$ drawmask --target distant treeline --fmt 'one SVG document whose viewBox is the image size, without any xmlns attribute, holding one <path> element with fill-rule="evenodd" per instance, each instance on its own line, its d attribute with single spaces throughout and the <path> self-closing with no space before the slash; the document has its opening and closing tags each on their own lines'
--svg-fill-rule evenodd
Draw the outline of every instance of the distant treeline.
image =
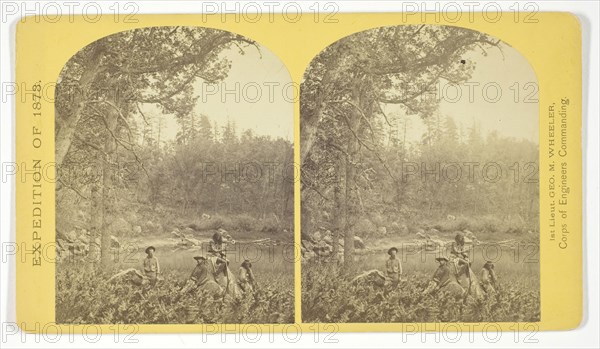
<svg viewBox="0 0 600 349">
<path fill-rule="evenodd" d="M 234 123 L 228 122 L 222 126 L 203 115 L 197 116 L 191 114 L 178 119 L 181 129 L 174 140 L 165 143 L 157 140 L 158 134 L 149 127 L 145 129 L 130 125 L 135 142 L 130 149 L 117 149 L 116 161 L 112 166 L 114 188 L 109 196 L 111 217 L 125 218 L 132 225 L 149 218 L 136 216 L 134 212 L 145 212 L 146 216 L 154 210 L 162 212 L 175 212 L 182 217 L 194 217 L 198 220 L 204 215 L 214 216 L 241 215 L 257 219 L 275 220 L 282 227 L 290 228 L 293 215 L 293 187 L 294 175 L 292 142 L 283 139 L 255 135 L 250 129 L 238 134 Z M 60 216 L 59 221 L 70 227 L 77 221 L 85 226 L 85 219 L 76 215 L 90 216 L 85 211 L 91 210 L 90 196 L 99 171 L 103 169 L 94 165 L 93 154 L 97 151 L 90 145 L 77 140 L 63 163 L 57 195 Z"/>
<path fill-rule="evenodd" d="M 370 229 L 416 223 L 422 226 L 431 221 L 469 217 L 470 222 L 482 217 L 494 217 L 495 222 L 511 221 L 512 228 L 537 230 L 539 215 L 539 176 L 538 145 L 526 140 L 519 140 L 502 136 L 494 131 L 484 136 L 476 125 L 466 129 L 458 129 L 452 118 L 437 115 L 425 120 L 426 130 L 420 142 L 405 143 L 402 136 L 402 128 L 373 126 L 376 135 L 377 151 L 362 151 L 355 161 L 357 204 L 351 208 L 357 215 L 350 215 L 352 225 L 358 230 L 365 230 L 365 220 L 369 221 Z M 303 210 L 311 220 L 306 222 L 308 232 L 334 220 L 336 183 L 344 190 L 343 175 L 336 175 L 339 161 L 333 154 L 340 154 L 323 142 L 318 140 L 303 168 Z"/>
</svg>

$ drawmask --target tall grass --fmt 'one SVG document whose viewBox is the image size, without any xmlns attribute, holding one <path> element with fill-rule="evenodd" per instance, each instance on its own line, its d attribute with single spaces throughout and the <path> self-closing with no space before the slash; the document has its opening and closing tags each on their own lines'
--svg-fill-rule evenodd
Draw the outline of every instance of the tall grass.
<svg viewBox="0 0 600 349">
<path fill-rule="evenodd" d="M 162 279 L 155 287 L 137 286 L 125 282 L 115 283 L 106 282 L 118 269 L 134 268 L 141 269 L 143 252 L 128 253 L 117 263 L 108 268 L 91 272 L 84 263 L 62 261 L 57 264 L 56 275 L 56 322 L 61 323 L 98 324 L 127 323 L 146 324 L 213 323 L 290 323 L 294 321 L 294 274 L 293 259 L 289 259 L 282 246 L 273 249 L 257 248 L 262 253 L 254 253 L 253 267 L 258 286 L 255 291 L 234 299 L 216 297 L 201 291 L 180 296 L 179 292 L 184 286 L 196 263 L 192 257 L 198 252 L 193 250 L 173 251 L 158 248 L 156 255 L 160 262 Z M 232 272 L 237 273 L 240 261 L 247 257 L 240 250 L 239 254 L 233 252 L 228 255 Z"/>
<path fill-rule="evenodd" d="M 443 294 L 432 296 L 422 294 L 437 267 L 435 260 L 436 254 L 430 253 L 410 253 L 402 250 L 399 257 L 402 262 L 405 281 L 401 282 L 398 288 L 393 290 L 367 285 L 357 285 L 350 282 L 354 276 L 366 270 L 374 269 L 385 270 L 385 261 L 388 257 L 385 253 L 370 255 L 357 256 L 350 270 L 342 270 L 341 266 L 328 260 L 317 260 L 302 265 L 302 316 L 304 322 L 345 322 L 354 323 L 377 322 L 445 322 L 518 321 L 534 322 L 540 320 L 539 265 L 534 252 L 520 253 L 510 249 L 504 249 L 494 259 L 499 282 L 497 293 L 480 300 L 469 297 L 466 303 Z M 479 254 L 484 254 L 484 249 L 480 247 L 474 251 L 472 268 L 478 275 L 485 260 Z"/>
</svg>

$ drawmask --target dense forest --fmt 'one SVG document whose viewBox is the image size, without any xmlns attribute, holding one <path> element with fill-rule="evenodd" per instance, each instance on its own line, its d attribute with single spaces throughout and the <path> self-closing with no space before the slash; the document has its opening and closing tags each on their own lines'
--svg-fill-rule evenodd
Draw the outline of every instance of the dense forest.
<svg viewBox="0 0 600 349">
<path fill-rule="evenodd" d="M 441 82 L 459 85 L 469 80 L 477 66 L 476 59 L 464 58 L 480 56 L 483 60 L 490 50 L 502 51 L 506 46 L 498 40 L 479 32 L 453 27 L 421 25 L 376 28 L 351 35 L 332 44 L 315 57 L 305 72 L 301 88 L 302 234 L 306 238 L 315 231 L 324 229 L 333 232 L 333 240 L 344 239 L 344 256 L 346 261 L 352 260 L 354 235 L 365 237 L 378 232 L 405 234 L 432 227 L 446 231 L 470 229 L 477 234 L 485 234 L 487 239 L 502 239 L 505 233 L 524 233 L 538 230 L 538 146 L 530 141 L 515 139 L 494 131 L 483 133 L 476 122 L 470 125 L 456 125 L 452 115 L 443 115 L 439 109 L 440 98 L 436 98 L 436 86 Z M 417 132 L 406 126 L 417 121 L 424 124 L 424 131 L 417 142 L 407 140 L 407 132 Z"/>
<path fill-rule="evenodd" d="M 78 229 L 90 232 L 93 241 L 100 238 L 102 246 L 91 245 L 101 252 L 103 263 L 107 263 L 111 235 L 120 236 L 134 233 L 145 235 L 169 233 L 173 228 L 195 224 L 203 217 L 212 217 L 206 229 L 256 230 L 271 233 L 292 230 L 293 214 L 293 144 L 289 140 L 261 135 L 250 129 L 237 129 L 235 122 L 212 118 L 199 112 L 202 108 L 195 82 L 217 83 L 227 77 L 231 67 L 231 51 L 243 55 L 245 51 L 262 49 L 254 41 L 232 33 L 199 27 L 153 27 L 132 30 L 111 35 L 90 44 L 74 55 L 63 68 L 56 89 L 56 161 L 58 170 L 56 195 L 57 215 L 57 232 L 62 233 Z M 174 139 L 165 137 L 165 126 L 167 119 L 180 130 Z M 235 115 L 239 117 L 257 118 L 261 115 Z"/>
<path fill-rule="evenodd" d="M 452 223 L 458 225 L 457 230 L 470 229 L 483 233 L 497 233 L 496 240 L 507 237 L 502 233 L 523 233 L 537 229 L 539 216 L 538 163 L 538 146 L 530 141 L 504 137 L 495 132 L 483 135 L 476 125 L 459 129 L 451 117 L 442 117 L 437 115 L 427 120 L 422 142 L 407 143 L 402 139 L 404 121 L 402 117 L 392 119 L 400 126 L 392 127 L 381 125 L 376 134 L 380 140 L 376 152 L 362 151 L 356 160 L 356 182 L 357 200 L 355 209 L 358 215 L 351 215 L 349 225 L 359 235 L 367 237 L 383 227 L 389 233 L 406 234 L 424 228 Z M 338 160 L 324 153 L 319 167 L 313 162 L 316 157 L 311 157 L 304 165 L 303 177 L 305 187 L 303 205 L 311 220 L 305 222 L 309 232 L 324 226 L 333 230 L 332 219 L 336 211 L 335 195 L 340 195 L 340 189 L 336 192 L 336 183 L 340 184 Z M 449 216 L 454 222 L 447 222 Z"/>
<path fill-rule="evenodd" d="M 197 117 L 193 115 L 181 117 L 182 128 L 175 141 L 161 145 L 150 129 L 134 131 L 136 153 L 123 148 L 117 151 L 118 165 L 115 169 L 113 181 L 115 195 L 111 197 L 111 219 L 122 217 L 128 219 L 137 212 L 158 213 L 166 214 L 175 212 L 182 218 L 189 218 L 191 223 L 204 215 L 233 215 L 244 214 L 251 218 L 271 221 L 270 229 L 282 228 L 291 229 L 281 221 L 290 221 L 293 214 L 293 184 L 292 144 L 287 140 L 255 135 L 252 130 L 246 130 L 239 136 L 232 122 L 222 126 L 203 115 Z M 90 161 L 92 146 L 76 142 L 76 146 L 63 163 L 60 183 L 59 206 L 65 208 L 59 217 L 64 229 L 68 229 L 70 223 L 79 221 L 73 217 L 78 211 L 77 207 L 90 207 L 91 202 L 86 194 L 90 185 L 98 176 L 96 164 Z M 142 216 L 131 220 L 130 225 L 144 225 L 139 222 Z M 82 170 L 87 176 L 81 176 Z"/>
<path fill-rule="evenodd" d="M 539 265 L 534 258 L 526 263 L 515 262 L 514 257 L 521 243 L 535 251 L 539 236 L 538 146 L 532 140 L 512 138 L 511 128 L 519 128 L 518 124 L 482 130 L 481 121 L 488 117 L 483 106 L 479 115 L 461 115 L 461 104 L 445 115 L 435 88 L 441 83 L 460 85 L 469 81 L 489 52 L 505 50 L 507 45 L 483 33 L 456 27 L 429 25 L 407 25 L 375 28 L 356 33 L 337 41 L 320 52 L 306 69 L 300 92 L 302 184 L 301 189 L 302 229 L 302 321 L 340 323 L 397 322 L 539 321 Z M 495 289 L 479 292 L 478 272 L 488 267 L 497 270 L 499 283 L 494 277 Z M 445 255 L 456 246 L 462 246 L 469 235 L 468 253 Z M 492 257 L 481 252 L 494 244 L 499 254 Z M 529 123 L 537 122 L 536 114 L 522 113 Z M 473 123 L 463 124 L 470 117 Z"/>
</svg>

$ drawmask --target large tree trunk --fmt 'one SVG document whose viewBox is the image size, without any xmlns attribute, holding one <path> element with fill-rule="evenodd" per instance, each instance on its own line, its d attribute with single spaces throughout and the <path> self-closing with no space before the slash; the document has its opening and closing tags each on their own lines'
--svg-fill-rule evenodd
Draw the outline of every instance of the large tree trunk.
<svg viewBox="0 0 600 349">
<path fill-rule="evenodd" d="M 300 160 L 301 164 L 303 164 L 311 149 L 315 141 L 316 137 L 317 129 L 321 115 L 318 113 L 313 116 L 308 116 L 310 115 L 303 116 L 301 124 L 300 145 Z"/>
<path fill-rule="evenodd" d="M 56 117 L 57 123 L 55 135 L 55 164 L 60 167 L 70 148 L 75 131 L 85 105 L 85 101 L 89 98 L 89 85 L 93 83 L 97 75 L 100 71 L 100 64 L 105 48 L 100 40 L 92 45 L 95 45 L 86 58 L 82 74 L 75 89 L 77 90 L 68 96 L 72 97 L 68 104 L 73 105 L 69 113 L 60 108 L 56 108 Z M 69 86 L 60 86 L 60 82 L 56 89 L 65 88 L 69 88 Z M 69 85 L 69 82 L 64 83 Z"/>
<path fill-rule="evenodd" d="M 310 240 L 310 235 L 309 230 L 311 227 L 310 222 L 311 224 L 311 213 L 308 209 L 308 205 L 302 202 L 301 207 L 300 224 L 301 236 L 301 240 Z"/>
<path fill-rule="evenodd" d="M 345 178 L 345 170 L 344 163 L 338 160 L 335 167 L 336 179 L 334 190 L 334 203 L 335 207 L 333 212 L 334 216 L 333 223 L 333 252 L 334 258 L 338 259 L 340 240 L 340 233 L 344 227 L 343 225 L 344 221 L 343 219 L 345 215 L 345 197 L 342 191 L 344 187 Z M 343 169 L 344 173 L 341 173 Z"/>
<path fill-rule="evenodd" d="M 395 187 L 396 197 L 395 199 L 397 212 L 401 212 L 402 207 L 403 203 L 404 193 L 405 186 L 403 184 L 401 179 L 393 179 L 394 187 Z"/>
<path fill-rule="evenodd" d="M 104 210 L 102 196 L 103 198 L 101 182 L 92 184 L 91 193 L 90 218 L 90 226 L 91 238 L 88 263 L 92 270 L 96 268 L 100 259 L 101 253 L 101 246 L 96 242 L 101 240 L 101 234 Z M 102 170 L 102 163 L 103 161 L 101 155 L 98 155 L 98 168 Z"/>
<path fill-rule="evenodd" d="M 347 125 L 350 132 L 347 145 L 347 157 L 345 163 L 345 205 L 344 260 L 344 267 L 347 271 L 351 267 L 354 261 L 354 223 L 351 222 L 351 218 L 357 215 L 358 196 L 355 178 L 356 172 L 356 167 L 355 163 L 357 159 L 359 151 L 359 132 L 363 115 L 361 114 L 371 112 L 361 103 L 365 100 L 360 81 L 354 88 L 352 98 L 355 108 L 348 116 Z M 356 109 L 356 105 L 360 107 L 360 110 Z"/>
<path fill-rule="evenodd" d="M 110 202 L 109 198 L 112 185 L 112 179 L 111 177 L 112 173 L 111 166 L 109 162 L 110 153 L 107 152 L 107 159 L 103 162 L 102 177 L 102 189 L 101 204 L 103 213 L 102 216 L 102 223 L 100 232 L 101 248 L 101 264 L 104 268 L 110 264 L 110 238 L 109 223 L 107 217 L 109 216 L 110 206 Z M 105 141 L 105 151 L 111 146 L 108 145 L 111 141 L 108 136 Z"/>
<path fill-rule="evenodd" d="M 113 107 L 107 107 L 107 111 L 104 115 L 105 119 L 105 125 L 107 129 L 107 134 L 104 141 L 104 149 L 105 157 L 102 166 L 102 207 L 103 211 L 101 233 L 101 264 L 104 268 L 110 264 L 110 225 L 109 220 L 112 201 L 110 199 L 113 188 L 113 181 L 114 173 L 113 166 L 115 154 L 117 146 L 114 136 L 116 132 L 118 117 L 118 113 Z M 116 106 L 116 103 L 111 103 Z"/>
<path fill-rule="evenodd" d="M 344 223 L 344 266 L 347 271 L 353 263 L 354 259 L 354 234 L 353 225 L 350 221 L 353 214 L 353 210 L 355 194 L 353 191 L 354 190 L 355 166 L 351 161 L 351 159 L 346 159 L 345 164 L 345 188 Z M 348 154 L 353 157 L 356 152 L 357 146 L 357 140 L 350 137 L 348 145 Z"/>
</svg>

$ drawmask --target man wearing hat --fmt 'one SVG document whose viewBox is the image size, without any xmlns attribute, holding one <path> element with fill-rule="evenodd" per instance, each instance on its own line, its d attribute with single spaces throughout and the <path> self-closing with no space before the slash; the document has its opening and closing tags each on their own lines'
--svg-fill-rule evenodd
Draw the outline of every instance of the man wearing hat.
<svg viewBox="0 0 600 349">
<path fill-rule="evenodd" d="M 492 261 L 487 261 L 484 265 L 481 272 L 481 285 L 486 293 L 495 293 L 496 283 L 496 275 L 494 269 L 494 265 Z"/>
<path fill-rule="evenodd" d="M 443 257 L 437 257 L 436 261 L 440 264 L 434 273 L 433 278 L 426 290 L 422 293 L 429 294 L 433 293 L 447 285 L 450 281 L 451 270 L 448 264 L 450 259 Z"/>
<path fill-rule="evenodd" d="M 451 271 L 448 265 L 448 261 L 449 262 L 448 258 L 441 256 L 443 257 L 437 257 L 436 260 L 439 264 L 439 266 L 435 273 L 434 272 L 433 280 L 436 284 L 438 288 L 444 287 L 450 280 L 450 275 Z"/>
<path fill-rule="evenodd" d="M 214 277 L 215 268 L 211 260 L 204 256 L 194 256 L 193 259 L 197 261 L 196 266 L 186 284 L 179 293 L 184 294 L 199 287 L 211 293 L 218 294 L 222 293 L 222 288 L 216 281 Z"/>
<path fill-rule="evenodd" d="M 208 280 L 208 267 L 206 266 L 207 258 L 203 256 L 194 256 L 193 258 L 197 263 L 195 268 L 192 272 L 190 278 L 194 283 L 195 285 L 200 286 L 204 285 Z"/>
<path fill-rule="evenodd" d="M 160 269 L 158 259 L 153 255 L 156 250 L 154 246 L 150 246 L 146 248 L 145 252 L 147 255 L 143 262 L 143 268 L 145 276 L 150 280 L 150 285 L 154 286 L 158 279 L 158 274 L 160 273 Z"/>
<path fill-rule="evenodd" d="M 388 250 L 389 259 L 386 262 L 386 272 L 387 276 L 391 279 L 393 288 L 399 284 L 402 272 L 402 268 L 400 260 L 396 257 L 398 250 L 396 247 L 393 247 Z"/>
<path fill-rule="evenodd" d="M 255 280 L 252 269 L 251 270 L 252 266 L 251 261 L 247 259 L 243 261 L 240 267 L 238 277 L 238 286 L 245 292 L 252 291 L 255 285 Z"/>
</svg>

